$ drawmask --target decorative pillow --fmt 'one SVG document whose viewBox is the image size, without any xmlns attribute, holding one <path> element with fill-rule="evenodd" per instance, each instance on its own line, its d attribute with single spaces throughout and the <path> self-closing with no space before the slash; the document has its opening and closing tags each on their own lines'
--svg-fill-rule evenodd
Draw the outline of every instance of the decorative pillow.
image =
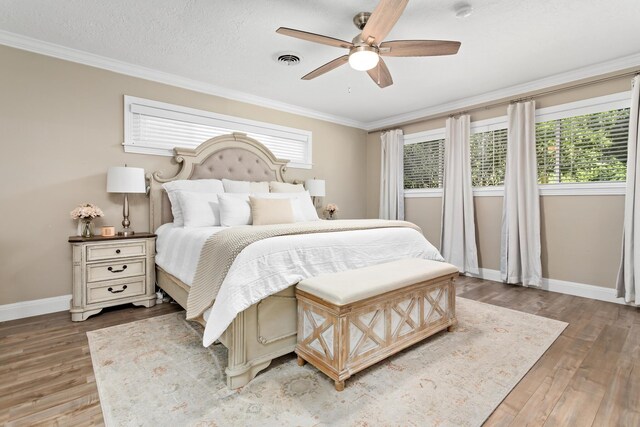
<svg viewBox="0 0 640 427">
<path fill-rule="evenodd" d="M 315 221 L 319 220 L 316 210 L 307 191 L 302 192 L 284 193 L 257 193 L 252 195 L 256 197 L 272 199 L 293 199 L 292 207 L 294 214 L 295 222 Z"/>
<path fill-rule="evenodd" d="M 262 225 L 279 224 L 294 223 L 294 215 L 292 205 L 293 199 L 283 198 L 285 199 L 275 199 L 259 198 L 251 196 L 249 197 L 251 208 L 251 212 L 253 220 L 253 225 Z"/>
<path fill-rule="evenodd" d="M 293 184 L 274 181 L 269 182 L 270 191 L 274 193 L 286 193 L 303 192 L 306 190 L 302 184 Z"/>
<path fill-rule="evenodd" d="M 226 179 L 222 179 L 223 186 L 226 193 L 269 193 L 269 183 L 266 181 L 259 182 L 243 181 L 232 180 Z"/>
<path fill-rule="evenodd" d="M 185 227 L 195 227 L 220 226 L 220 207 L 217 194 L 209 193 L 198 193 L 183 191 L 177 193 L 183 216 Z"/>
<path fill-rule="evenodd" d="M 251 225 L 252 221 L 251 208 L 249 202 L 249 195 L 246 193 L 237 193 L 235 194 L 222 194 L 218 196 L 218 199 L 220 207 L 220 224 L 223 226 Z"/>
<path fill-rule="evenodd" d="M 198 180 L 178 180 L 165 183 L 163 187 L 167 192 L 171 205 L 174 226 L 184 226 L 184 221 L 181 207 L 177 192 L 182 191 L 186 191 L 198 193 L 208 193 L 219 194 L 224 193 L 224 189 L 222 181 L 215 179 L 202 179 Z"/>
<path fill-rule="evenodd" d="M 320 220 L 317 213 L 317 210 L 313 203 L 310 195 L 308 191 L 297 193 L 300 206 L 306 221 L 316 221 Z"/>
</svg>

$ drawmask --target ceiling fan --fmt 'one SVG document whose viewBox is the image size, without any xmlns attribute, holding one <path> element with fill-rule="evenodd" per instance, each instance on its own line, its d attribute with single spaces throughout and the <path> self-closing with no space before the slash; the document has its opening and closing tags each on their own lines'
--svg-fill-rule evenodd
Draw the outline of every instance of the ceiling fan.
<svg viewBox="0 0 640 427">
<path fill-rule="evenodd" d="M 361 32 L 350 42 L 309 32 L 282 27 L 276 29 L 277 33 L 309 41 L 331 46 L 349 49 L 349 53 L 333 60 L 325 64 L 302 77 L 303 80 L 311 80 L 332 70 L 348 62 L 352 68 L 362 71 L 366 71 L 369 75 L 380 88 L 384 88 L 393 84 L 393 80 L 387 67 L 381 56 L 400 57 L 412 57 L 450 55 L 458 52 L 461 43 L 456 41 L 430 40 L 415 40 L 383 41 L 400 17 L 409 0 L 381 0 L 372 13 L 360 12 L 353 19 L 354 24 Z"/>
</svg>

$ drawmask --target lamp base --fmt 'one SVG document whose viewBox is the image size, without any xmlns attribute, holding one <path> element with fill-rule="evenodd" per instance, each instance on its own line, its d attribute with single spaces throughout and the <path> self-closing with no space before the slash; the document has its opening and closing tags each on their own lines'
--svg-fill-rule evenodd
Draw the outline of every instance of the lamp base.
<svg viewBox="0 0 640 427">
<path fill-rule="evenodd" d="M 120 231 L 116 234 L 119 236 L 126 237 L 134 235 L 136 233 L 132 230 L 123 230 L 125 231 Z"/>
</svg>

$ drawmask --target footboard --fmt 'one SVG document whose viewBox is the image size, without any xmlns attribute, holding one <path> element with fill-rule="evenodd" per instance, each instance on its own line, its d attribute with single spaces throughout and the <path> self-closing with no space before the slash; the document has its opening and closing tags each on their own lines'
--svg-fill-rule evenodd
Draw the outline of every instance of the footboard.
<svg viewBox="0 0 640 427">
<path fill-rule="evenodd" d="M 292 286 L 257 303 L 240 313 L 219 339 L 228 350 L 227 383 L 230 388 L 236 388 L 244 386 L 259 372 L 269 366 L 271 359 L 293 352 L 296 344 L 297 324 L 297 304 L 295 296 L 295 287 Z M 187 303 L 189 287 L 157 266 L 157 284 L 184 308 Z"/>
<path fill-rule="evenodd" d="M 295 295 L 295 287 L 290 287 L 255 304 L 240 313 L 219 339 L 229 350 L 229 361 L 226 370 L 228 386 L 233 389 L 244 386 L 262 370 L 269 366 L 272 359 L 293 352 L 296 344 L 297 324 L 297 305 Z"/>
</svg>

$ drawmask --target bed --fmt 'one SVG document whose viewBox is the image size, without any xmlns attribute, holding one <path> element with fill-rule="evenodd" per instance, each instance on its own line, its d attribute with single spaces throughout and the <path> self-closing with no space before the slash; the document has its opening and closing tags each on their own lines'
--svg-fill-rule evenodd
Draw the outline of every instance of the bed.
<svg viewBox="0 0 640 427">
<path fill-rule="evenodd" d="M 156 266 L 157 285 L 183 307 L 187 307 L 191 288 L 186 279 L 170 267 L 167 257 L 175 256 L 168 252 L 171 247 L 168 241 L 173 219 L 169 199 L 162 185 L 173 180 L 226 179 L 246 181 L 274 181 L 285 182 L 286 161 L 275 158 L 269 150 L 257 141 L 239 132 L 214 138 L 205 142 L 195 149 L 175 149 L 175 159 L 181 166 L 180 171 L 173 177 L 164 177 L 160 171 L 148 176 L 150 183 L 150 229 L 159 231 L 157 261 L 167 267 Z M 233 389 L 243 386 L 269 365 L 274 358 L 293 352 L 296 344 L 297 322 L 297 306 L 295 296 L 295 280 L 289 276 L 286 286 L 281 286 L 282 290 L 272 289 L 272 293 L 263 295 L 254 303 L 234 312 L 228 323 L 220 323 L 219 333 L 214 334 L 228 350 L 227 385 Z M 272 238 L 248 246 L 237 256 L 251 257 L 251 252 L 262 246 L 263 251 L 253 255 L 254 259 L 263 259 L 265 246 L 276 247 L 275 243 L 283 244 L 283 238 L 277 241 Z M 441 259 L 440 254 L 414 229 L 413 239 L 417 235 L 427 244 L 431 259 Z M 192 264 L 198 246 L 190 251 L 184 250 L 182 256 L 188 256 Z M 389 241 L 384 231 L 378 231 L 372 239 L 384 238 L 385 246 Z M 368 239 L 373 234 L 349 232 L 361 239 Z M 301 237 L 292 236 L 285 241 L 290 245 Z M 220 301 L 229 302 L 220 296 L 221 290 L 215 302 L 219 305 Z M 317 238 L 327 238 L 320 235 L 340 233 L 319 233 Z M 346 268 L 341 264 L 335 269 Z M 203 230 L 192 233 L 207 233 Z M 421 253 L 414 256 L 427 256 Z M 217 319 L 211 312 L 211 318 Z M 344 250 L 351 250 L 347 245 Z M 398 244 L 402 246 L 402 239 Z"/>
</svg>

